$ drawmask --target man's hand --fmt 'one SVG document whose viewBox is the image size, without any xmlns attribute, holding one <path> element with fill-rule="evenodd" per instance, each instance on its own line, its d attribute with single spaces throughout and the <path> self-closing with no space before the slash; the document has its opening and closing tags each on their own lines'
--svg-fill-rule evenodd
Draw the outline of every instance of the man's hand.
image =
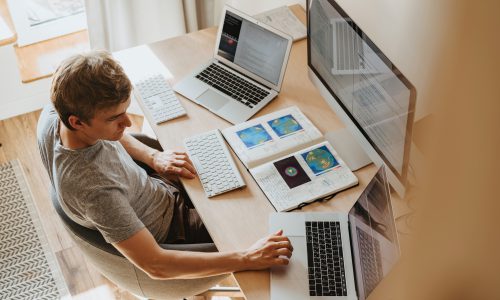
<svg viewBox="0 0 500 300">
<path fill-rule="evenodd" d="M 284 231 L 280 230 L 279 231 L 266 237 L 261 239 L 251 246 L 245 253 L 246 265 L 246 269 L 254 270 L 265 269 L 277 265 L 288 265 L 289 259 L 292 255 L 293 247 L 288 237 L 282 235 Z"/>
<path fill-rule="evenodd" d="M 153 169 L 160 174 L 169 175 L 167 174 L 172 174 L 191 179 L 195 177 L 196 171 L 191 161 L 188 156 L 185 152 L 177 152 L 168 150 L 162 151 L 164 152 L 157 151 L 153 153 Z"/>
</svg>

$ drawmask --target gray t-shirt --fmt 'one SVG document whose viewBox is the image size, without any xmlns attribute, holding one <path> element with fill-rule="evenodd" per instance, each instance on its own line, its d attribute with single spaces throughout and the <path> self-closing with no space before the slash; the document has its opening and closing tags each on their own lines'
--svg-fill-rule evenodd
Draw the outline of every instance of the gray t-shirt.
<svg viewBox="0 0 500 300">
<path fill-rule="evenodd" d="M 175 194 L 178 190 L 156 178 L 148 176 L 145 171 L 137 165 L 119 142 L 100 140 L 95 144 L 86 148 L 75 150 L 68 149 L 61 144 L 59 133 L 59 117 L 51 104 L 43 109 L 38 123 L 37 132 L 38 144 L 43 163 L 48 171 L 52 183 L 59 198 L 62 207 L 71 219 L 83 226 L 96 229 L 100 231 L 108 243 L 115 243 L 127 239 L 144 227 L 148 228 L 158 243 L 165 240 L 172 220 Z"/>
</svg>

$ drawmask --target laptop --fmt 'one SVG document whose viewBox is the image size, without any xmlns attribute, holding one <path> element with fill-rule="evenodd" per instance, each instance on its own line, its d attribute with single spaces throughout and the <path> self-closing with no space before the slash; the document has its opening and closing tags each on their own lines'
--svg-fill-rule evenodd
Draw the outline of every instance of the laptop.
<svg viewBox="0 0 500 300">
<path fill-rule="evenodd" d="M 271 300 L 283 299 L 291 300 L 298 299 L 366 299 L 382 279 L 387 275 L 398 259 L 400 254 L 398 239 L 391 205 L 389 188 L 384 167 L 381 167 L 348 213 L 322 213 L 318 212 L 304 213 L 275 213 L 270 216 L 270 233 L 282 229 L 291 241 L 294 251 L 288 266 L 273 267 L 271 271 Z"/>
<path fill-rule="evenodd" d="M 226 6 L 223 11 L 215 46 L 214 57 L 208 62 L 174 86 L 175 91 L 198 104 L 203 106 L 219 116 L 234 124 L 244 122 L 257 112 L 278 95 L 281 87 L 292 43 L 292 37 L 273 28 L 233 8 Z"/>
</svg>

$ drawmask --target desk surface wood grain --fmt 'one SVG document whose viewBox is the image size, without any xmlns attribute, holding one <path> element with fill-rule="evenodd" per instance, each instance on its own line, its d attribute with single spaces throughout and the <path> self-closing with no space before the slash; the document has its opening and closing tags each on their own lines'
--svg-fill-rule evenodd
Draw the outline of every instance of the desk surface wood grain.
<svg viewBox="0 0 500 300">
<path fill-rule="evenodd" d="M 233 153 L 232 154 L 247 185 L 247 187 L 211 198 L 206 197 L 199 180 L 182 180 L 186 189 L 220 251 L 230 251 L 244 249 L 260 238 L 268 234 L 268 214 L 275 211 L 248 171 Z M 343 128 L 342 123 L 324 100 L 308 78 L 307 63 L 307 45 L 305 39 L 293 44 L 282 88 L 280 95 L 254 116 L 257 117 L 295 104 L 306 114 L 322 133 Z M 211 28 L 148 45 L 151 49 L 165 65 L 173 76 L 167 80 L 173 85 L 213 57 L 216 28 Z M 183 149 L 183 139 L 192 135 L 214 129 L 222 129 L 233 125 L 178 94 L 180 100 L 187 111 L 187 116 L 158 125 L 152 125 L 154 131 L 163 147 L 167 149 Z M 348 211 L 376 171 L 376 167 L 372 164 L 354 173 L 359 178 L 359 185 L 338 194 L 331 200 L 306 206 L 302 211 Z M 269 300 L 269 271 L 247 271 L 234 274 L 247 299 Z M 305 12 L 299 5 L 291 6 L 293 12 L 305 23 Z M 140 102 L 147 119 L 152 120 L 151 116 Z"/>
</svg>

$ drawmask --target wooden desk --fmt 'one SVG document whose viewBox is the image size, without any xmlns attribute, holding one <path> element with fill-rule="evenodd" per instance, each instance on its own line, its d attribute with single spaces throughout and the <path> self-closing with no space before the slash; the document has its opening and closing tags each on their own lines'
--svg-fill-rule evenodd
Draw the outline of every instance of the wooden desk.
<svg viewBox="0 0 500 300">
<path fill-rule="evenodd" d="M 244 249 L 268 233 L 268 216 L 274 209 L 251 176 L 234 154 L 232 154 L 247 185 L 244 189 L 230 192 L 210 199 L 206 197 L 199 180 L 183 180 L 186 189 L 220 251 Z M 340 121 L 309 80 L 307 73 L 306 39 L 293 44 L 281 92 L 282 93 L 255 116 L 260 116 L 295 104 L 309 117 L 322 133 L 344 127 Z M 168 81 L 173 85 L 212 57 L 216 31 L 215 27 L 148 45 L 173 75 Z M 217 128 L 222 129 L 232 125 L 200 106 L 178 95 L 188 114 L 187 116 L 158 125 L 151 125 L 163 147 L 183 149 L 183 138 Z M 305 207 L 303 211 L 348 211 L 376 171 L 375 165 L 370 165 L 356 172 L 359 182 L 359 186 L 344 191 L 325 203 L 315 203 Z M 235 277 L 247 299 L 269 300 L 269 271 L 234 273 Z M 291 8 L 305 23 L 305 11 L 297 4 Z M 140 102 L 147 119 L 153 124 L 151 116 Z"/>
</svg>

